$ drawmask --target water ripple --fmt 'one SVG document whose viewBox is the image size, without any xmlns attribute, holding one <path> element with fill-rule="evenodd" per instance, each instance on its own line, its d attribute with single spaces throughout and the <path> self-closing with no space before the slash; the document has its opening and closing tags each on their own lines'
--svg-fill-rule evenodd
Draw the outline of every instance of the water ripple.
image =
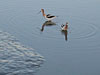
<svg viewBox="0 0 100 75">
<path fill-rule="evenodd" d="M 92 37 L 96 35 L 98 30 L 98 29 L 97 25 L 94 24 L 90 22 L 86 22 L 85 20 L 78 19 L 74 17 L 74 18 L 71 17 L 70 19 L 70 16 L 68 21 L 69 23 L 68 35 L 69 33 L 68 37 L 72 39 L 86 39 L 87 37 L 87 39 Z M 44 27 L 44 31 L 42 33 L 40 32 L 42 25 L 43 24 L 37 25 L 35 25 L 32 33 L 35 37 L 39 38 L 40 36 L 44 38 L 58 39 L 62 39 L 63 38 L 61 34 L 61 23 L 57 23 L 56 25 L 52 26 L 46 26 Z"/>
<path fill-rule="evenodd" d="M 74 24 L 73 23 L 71 27 L 72 27 L 71 31 L 72 32 L 71 35 L 73 35 L 73 37 L 74 39 L 86 39 L 87 38 L 87 39 L 90 38 L 94 36 L 97 35 L 97 32 L 98 32 L 98 27 L 97 27 L 98 26 L 90 22 L 88 22 L 84 20 L 78 19 L 77 18 L 72 18 L 75 21 L 73 22 Z M 75 24 L 75 26 L 73 26 Z M 73 27 L 72 26 L 73 26 Z"/>
<path fill-rule="evenodd" d="M 0 31 L 0 74 L 5 75 L 30 75 L 28 74 L 32 75 L 38 70 L 43 62 L 44 59 L 43 58 L 41 55 L 34 51 L 34 49 L 30 48 L 27 47 L 21 44 L 21 43 L 8 33 L 6 32 Z"/>
</svg>

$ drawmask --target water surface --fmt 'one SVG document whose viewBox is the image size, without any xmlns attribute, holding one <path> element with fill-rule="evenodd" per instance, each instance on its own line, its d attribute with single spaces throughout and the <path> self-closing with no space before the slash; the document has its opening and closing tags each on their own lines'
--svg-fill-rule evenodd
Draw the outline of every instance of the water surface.
<svg viewBox="0 0 100 75">
<path fill-rule="evenodd" d="M 10 1 L 5 0 L 1 0 L 0 3 L 0 29 L 2 29 L 4 31 L 8 32 L 13 35 L 23 44 L 33 48 L 37 50 L 40 54 L 44 56 L 46 60 L 42 67 L 40 69 L 36 74 L 37 75 L 100 75 L 100 64 L 99 66 L 100 60 L 99 61 L 100 53 L 100 44 L 99 40 L 100 34 L 100 24 L 99 19 L 100 21 L 100 14 L 99 16 L 100 11 L 99 9 L 100 5 L 100 1 L 98 0 L 83 0 L 85 1 L 79 0 L 74 0 L 76 1 L 70 0 L 40 0 L 42 1 L 36 0 L 37 1 L 31 0 L 8 0 Z M 51 22 L 57 24 L 55 25 L 49 25 L 44 26 L 44 29 L 42 32 L 41 30 L 43 27 L 42 25 L 47 21 L 43 18 L 42 14 L 36 14 L 42 9 L 40 8 L 44 8 L 45 9 L 45 13 L 56 15 L 59 16 Z M 61 32 L 61 24 L 66 24 L 64 23 L 69 22 L 68 27 L 67 36 L 66 34 Z"/>
</svg>

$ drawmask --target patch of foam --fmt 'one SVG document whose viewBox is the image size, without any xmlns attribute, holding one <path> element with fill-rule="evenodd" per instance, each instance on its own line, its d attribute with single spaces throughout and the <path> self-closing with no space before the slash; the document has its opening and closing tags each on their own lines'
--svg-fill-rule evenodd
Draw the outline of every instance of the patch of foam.
<svg viewBox="0 0 100 75">
<path fill-rule="evenodd" d="M 7 75 L 30 75 L 28 74 L 32 75 L 37 71 L 43 62 L 44 60 L 43 56 L 42 56 L 34 51 L 34 49 L 30 48 L 27 47 L 23 45 L 11 35 L 10 34 L 6 32 L 0 31 L 0 74 Z"/>
</svg>

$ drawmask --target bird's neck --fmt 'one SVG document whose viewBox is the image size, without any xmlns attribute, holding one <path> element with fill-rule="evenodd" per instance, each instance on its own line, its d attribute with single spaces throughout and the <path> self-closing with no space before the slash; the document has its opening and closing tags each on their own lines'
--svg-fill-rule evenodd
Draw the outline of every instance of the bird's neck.
<svg viewBox="0 0 100 75">
<path fill-rule="evenodd" d="M 46 14 L 44 13 L 42 13 L 45 18 Z"/>
<path fill-rule="evenodd" d="M 44 12 L 43 16 L 46 17 L 46 14 Z"/>
<path fill-rule="evenodd" d="M 66 25 L 65 27 L 67 30 L 68 26 L 68 25 Z"/>
<path fill-rule="evenodd" d="M 45 11 L 43 9 L 42 14 L 45 18 L 46 14 L 43 12 Z"/>
</svg>

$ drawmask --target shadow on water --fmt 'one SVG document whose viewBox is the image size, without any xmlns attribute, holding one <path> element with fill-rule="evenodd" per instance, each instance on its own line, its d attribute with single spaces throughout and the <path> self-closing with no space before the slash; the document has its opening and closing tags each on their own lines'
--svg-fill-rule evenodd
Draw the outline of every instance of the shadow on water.
<svg viewBox="0 0 100 75">
<path fill-rule="evenodd" d="M 51 26 L 56 25 L 56 23 L 51 21 L 45 21 L 42 26 L 41 31 L 43 32 L 44 31 L 44 27 L 47 26 Z"/>
</svg>

